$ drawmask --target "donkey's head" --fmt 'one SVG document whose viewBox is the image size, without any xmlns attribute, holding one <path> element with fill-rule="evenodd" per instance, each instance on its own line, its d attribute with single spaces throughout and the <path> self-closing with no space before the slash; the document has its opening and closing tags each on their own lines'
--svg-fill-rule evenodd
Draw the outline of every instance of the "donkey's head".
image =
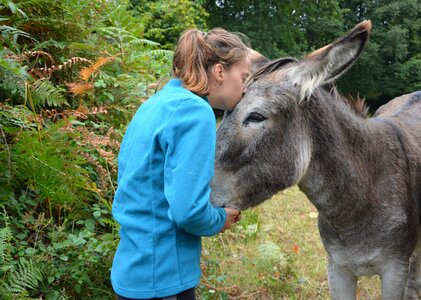
<svg viewBox="0 0 421 300">
<path fill-rule="evenodd" d="M 283 58 L 268 63 L 257 71 L 249 80 L 247 92 L 232 112 L 226 113 L 218 130 L 214 178 L 212 182 L 212 203 L 217 206 L 224 206 L 244 209 L 255 206 L 269 198 L 275 193 L 300 182 L 311 163 L 313 150 L 313 138 L 310 134 L 308 103 L 326 94 L 326 87 L 343 73 L 356 61 L 367 42 L 371 26 L 369 20 L 359 24 L 346 35 L 335 42 L 313 52 L 301 61 L 291 58 Z"/>
</svg>

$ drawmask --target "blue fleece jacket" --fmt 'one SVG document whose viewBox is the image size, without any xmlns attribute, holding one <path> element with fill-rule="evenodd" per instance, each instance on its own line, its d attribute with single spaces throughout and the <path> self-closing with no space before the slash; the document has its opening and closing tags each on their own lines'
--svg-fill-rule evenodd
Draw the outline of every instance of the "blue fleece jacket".
<svg viewBox="0 0 421 300">
<path fill-rule="evenodd" d="M 113 204 L 113 216 L 120 225 L 120 240 L 114 259 L 111 272 L 111 279 L 114 290 L 119 295 L 130 298 L 152 298 L 173 295 L 198 285 L 200 278 L 201 236 L 211 236 L 217 234 L 224 225 L 226 217 L 225 210 L 221 208 L 215 208 L 209 203 L 210 181 L 213 175 L 216 134 L 216 123 L 213 111 L 207 101 L 184 88 L 179 79 L 172 79 L 164 88 L 141 105 L 128 127 L 123 140 L 118 158 L 118 185 Z"/>
</svg>

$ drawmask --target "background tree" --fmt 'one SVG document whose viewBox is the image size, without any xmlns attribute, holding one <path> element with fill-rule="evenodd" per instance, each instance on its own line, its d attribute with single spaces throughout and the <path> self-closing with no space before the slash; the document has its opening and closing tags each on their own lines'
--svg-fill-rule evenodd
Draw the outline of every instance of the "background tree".
<svg viewBox="0 0 421 300">
<path fill-rule="evenodd" d="M 208 1 L 203 5 L 209 14 L 209 27 L 221 26 L 230 31 L 238 31 L 244 33 L 250 38 L 253 48 L 270 58 L 275 58 L 287 55 L 301 55 L 310 49 L 323 44 L 335 36 L 342 28 L 342 15 L 337 1 L 301 1 L 297 0 L 289 1 L 264 1 L 248 0 L 244 1 L 228 0 L 226 1 Z"/>
<path fill-rule="evenodd" d="M 250 0 L 242 1 L 228 0 L 226 1 L 208 1 L 203 5 L 209 14 L 209 28 L 218 27 L 222 27 L 230 31 L 235 31 L 244 33 L 250 38 L 253 48 L 267 56 L 273 58 L 289 54 L 300 53 L 305 47 L 304 32 L 300 30 L 296 25 L 300 22 L 295 10 L 294 5 L 279 5 L 274 1 L 260 1 Z"/>
<path fill-rule="evenodd" d="M 421 89 L 421 58 L 420 54 L 421 40 L 421 1 L 417 0 L 401 1 L 392 0 L 382 1 L 359 1 L 347 0 L 341 2 L 341 6 L 348 10 L 345 16 L 346 26 L 350 27 L 364 19 L 370 19 L 373 24 L 371 39 L 365 52 L 359 61 L 339 83 L 345 93 L 353 93 L 357 91 L 369 101 L 372 110 L 399 95 Z"/>
<path fill-rule="evenodd" d="M 170 1 L 160 0 L 131 0 L 131 7 L 134 11 L 134 15 L 139 17 L 142 24 L 145 24 L 145 29 L 144 37 L 159 43 L 166 49 L 172 49 L 176 43 L 182 31 L 192 28 L 206 29 L 206 25 L 205 18 L 209 15 L 202 6 L 201 1 L 179 0 Z"/>
</svg>

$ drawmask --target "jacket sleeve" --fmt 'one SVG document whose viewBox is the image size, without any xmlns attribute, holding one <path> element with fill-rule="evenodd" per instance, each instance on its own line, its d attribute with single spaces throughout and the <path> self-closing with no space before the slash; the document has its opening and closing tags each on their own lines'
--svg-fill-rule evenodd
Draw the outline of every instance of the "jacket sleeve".
<svg viewBox="0 0 421 300">
<path fill-rule="evenodd" d="M 169 203 L 168 215 L 178 227 L 183 229 L 192 234 L 199 236 L 211 236 L 217 234 L 225 224 L 226 214 L 225 209 L 213 207 L 210 202 L 210 182 L 213 176 L 216 135 L 216 124 L 213 112 L 209 105 L 201 99 L 184 99 L 180 104 L 169 120 L 165 127 L 163 136 L 165 145 L 164 190 L 166 198 Z"/>
</svg>

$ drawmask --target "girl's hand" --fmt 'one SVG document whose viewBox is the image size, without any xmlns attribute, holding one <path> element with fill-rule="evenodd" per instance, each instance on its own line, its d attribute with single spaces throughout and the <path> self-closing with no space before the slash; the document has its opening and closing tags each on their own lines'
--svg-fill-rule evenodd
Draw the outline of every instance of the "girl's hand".
<svg viewBox="0 0 421 300">
<path fill-rule="evenodd" d="M 221 230 L 220 232 L 222 233 L 226 230 L 231 228 L 232 224 L 239 222 L 241 218 L 241 211 L 231 208 L 225 208 L 226 214 L 226 220 L 225 224 Z"/>
</svg>

